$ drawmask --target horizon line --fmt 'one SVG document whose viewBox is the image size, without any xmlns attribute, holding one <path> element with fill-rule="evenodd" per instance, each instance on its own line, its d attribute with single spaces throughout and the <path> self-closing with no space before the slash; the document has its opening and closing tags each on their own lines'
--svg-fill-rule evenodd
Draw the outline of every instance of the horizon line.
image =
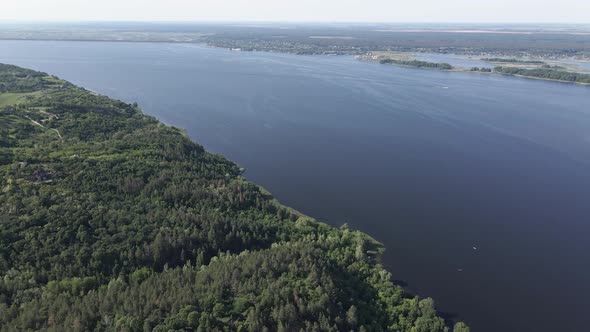
<svg viewBox="0 0 590 332">
<path fill-rule="evenodd" d="M 0 25 L 13 23 L 28 24 L 33 24 L 62 23 L 66 24 L 85 23 L 137 23 L 168 24 L 172 23 L 181 24 L 274 24 L 363 24 L 367 25 L 384 24 L 459 24 L 482 25 L 540 25 L 544 24 L 555 25 L 590 25 L 590 21 L 586 22 L 541 21 L 484 21 L 480 22 L 462 21 L 379 21 L 345 20 L 246 20 L 206 19 L 184 20 L 137 20 L 133 19 L 119 20 L 94 19 L 92 20 L 71 20 L 67 19 L 59 20 L 40 20 L 2 19 Z"/>
</svg>

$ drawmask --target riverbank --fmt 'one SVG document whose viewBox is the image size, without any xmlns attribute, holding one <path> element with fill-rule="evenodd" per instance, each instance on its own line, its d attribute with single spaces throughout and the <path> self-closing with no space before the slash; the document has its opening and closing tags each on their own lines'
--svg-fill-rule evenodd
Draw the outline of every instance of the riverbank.
<svg viewBox="0 0 590 332">
<path fill-rule="evenodd" d="M 344 223 L 374 236 L 388 248 L 382 260 L 397 280 L 405 281 L 407 290 L 421 296 L 432 296 L 442 311 L 456 314 L 476 330 L 486 332 L 519 330 L 527 331 L 583 330 L 584 286 L 590 272 L 574 263 L 585 260 L 589 250 L 572 251 L 570 246 L 545 246 L 566 236 L 576 248 L 585 248 L 584 230 L 576 228 L 588 211 L 582 199 L 589 186 L 581 161 L 590 160 L 586 143 L 589 95 L 587 87 L 534 81 L 499 76 L 491 77 L 427 70 L 420 71 L 363 63 L 350 56 L 337 57 L 307 56 L 261 52 L 239 53 L 213 47 L 149 43 L 2 42 L 2 62 L 11 62 L 49 72 L 106 95 L 143 105 L 146 112 L 169 124 L 186 128 L 191 137 L 212 151 L 228 157 L 246 169 L 245 177 L 269 189 L 279 201 L 339 228 Z M 559 292 L 546 293 L 547 278 L 563 286 Z M 571 302 L 574 311 L 553 304 Z M 57 144 L 56 137 L 47 131 L 48 143 Z M 538 317 L 538 312 L 554 312 L 548 317 Z M 541 293 L 548 301 L 534 301 Z M 571 256 L 572 260 L 554 260 Z M 553 271 L 567 271 L 556 276 Z"/>
<path fill-rule="evenodd" d="M 275 331 L 286 325 L 299 329 L 320 324 L 339 330 L 361 329 L 380 330 L 393 326 L 401 330 L 413 330 L 428 324 L 433 332 L 449 331 L 452 326 L 436 310 L 431 299 L 410 298 L 380 263 L 383 245 L 364 233 L 343 226 L 337 228 L 319 222 L 283 205 L 268 192 L 242 176 L 242 169 L 222 156 L 209 153 L 179 130 L 142 113 L 137 106 L 99 95 L 42 73 L 7 65 L 0 65 L 0 83 L 8 93 L 40 93 L 25 103 L 0 108 L 0 170 L 2 174 L 0 202 L 0 229 L 11 236 L 11 241 L 0 241 L 1 264 L 0 270 L 11 283 L 0 306 L 0 329 L 18 325 L 26 329 L 66 329 L 74 321 L 81 321 L 81 330 L 114 329 L 117 317 L 128 317 L 133 321 L 148 322 L 148 329 L 215 330 L 223 329 L 238 330 L 244 326 L 265 327 Z M 311 304 L 316 310 L 295 313 L 289 317 L 266 315 L 273 310 L 290 310 L 301 303 Z M 150 307 L 146 310 L 136 310 L 136 298 L 145 298 Z M 57 131 L 62 141 L 58 145 L 46 129 Z M 454 332 L 470 331 L 465 324 L 454 324 Z M 152 292 L 154 285 L 165 286 L 166 291 Z M 90 309 L 81 313 L 71 302 Z M 354 316 L 354 324 L 342 319 L 345 315 Z M 28 238 L 40 239 L 32 249 Z M 40 192 L 41 198 L 31 198 L 30 192 Z M 56 307 L 68 314 L 55 315 Z M 80 215 L 78 206 L 85 206 L 84 214 Z M 41 313 L 31 320 L 31 312 Z"/>
<path fill-rule="evenodd" d="M 550 65 L 543 61 L 528 61 L 513 59 L 494 59 L 489 63 L 496 65 L 492 68 L 488 67 L 470 67 L 454 66 L 445 62 L 431 62 L 418 59 L 413 53 L 405 52 L 371 52 L 366 55 L 356 57 L 357 60 L 384 64 L 397 65 L 397 66 L 413 68 L 445 71 L 503 75 L 510 76 L 565 83 L 571 83 L 579 85 L 590 85 L 590 74 L 579 73 L 562 70 L 563 67 L 556 65 Z M 480 58 L 473 61 L 479 61 L 486 60 L 485 58 Z M 568 79 L 555 78 L 556 76 L 570 78 Z"/>
</svg>

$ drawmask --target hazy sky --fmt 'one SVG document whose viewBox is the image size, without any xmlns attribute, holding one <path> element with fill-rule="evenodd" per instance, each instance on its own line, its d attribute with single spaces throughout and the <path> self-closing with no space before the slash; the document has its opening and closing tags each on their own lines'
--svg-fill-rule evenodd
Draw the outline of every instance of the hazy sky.
<svg viewBox="0 0 590 332">
<path fill-rule="evenodd" d="M 99 20 L 170 21 L 176 20 L 189 21 L 365 21 L 394 22 L 545 22 L 590 23 L 590 0 L 0 0 L 0 20 L 51 21 L 67 20 L 72 21 Z"/>
</svg>

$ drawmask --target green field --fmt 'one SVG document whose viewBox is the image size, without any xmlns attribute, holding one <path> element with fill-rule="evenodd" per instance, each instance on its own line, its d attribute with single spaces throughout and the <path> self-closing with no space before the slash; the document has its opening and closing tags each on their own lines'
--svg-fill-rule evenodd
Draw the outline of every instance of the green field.
<svg viewBox="0 0 590 332">
<path fill-rule="evenodd" d="M 19 104 L 25 101 L 27 96 L 32 95 L 29 93 L 0 93 L 0 107 L 4 107 Z"/>
</svg>

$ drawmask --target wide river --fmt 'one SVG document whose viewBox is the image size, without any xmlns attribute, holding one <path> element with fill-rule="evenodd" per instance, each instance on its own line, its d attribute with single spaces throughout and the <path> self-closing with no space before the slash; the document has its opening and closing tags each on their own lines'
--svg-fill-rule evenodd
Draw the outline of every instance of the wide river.
<svg viewBox="0 0 590 332">
<path fill-rule="evenodd" d="M 246 168 L 246 177 L 272 191 L 283 203 L 336 226 L 347 223 L 385 243 L 387 251 L 383 261 L 396 280 L 413 293 L 434 298 L 439 310 L 470 324 L 475 331 L 587 331 L 590 324 L 590 122 L 590 87 L 494 75 L 423 70 L 360 62 L 350 57 L 302 56 L 267 53 L 242 53 L 196 45 L 133 43 L 1 41 L 0 61 L 45 71 L 95 91 L 130 102 L 137 101 L 146 112 L 167 123 L 187 129 L 189 135 L 211 151 L 222 154 Z"/>
</svg>

